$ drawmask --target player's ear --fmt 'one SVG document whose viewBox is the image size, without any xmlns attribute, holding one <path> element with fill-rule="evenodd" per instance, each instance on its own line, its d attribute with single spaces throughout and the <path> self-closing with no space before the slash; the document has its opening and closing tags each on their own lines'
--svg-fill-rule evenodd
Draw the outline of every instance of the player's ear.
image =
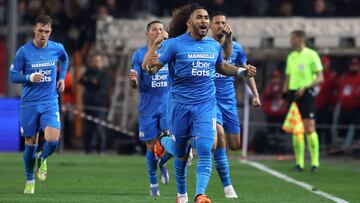
<svg viewBox="0 0 360 203">
<path fill-rule="evenodd" d="M 191 26 L 191 22 L 190 18 L 189 18 L 186 23 L 187 27 L 190 27 Z"/>
</svg>

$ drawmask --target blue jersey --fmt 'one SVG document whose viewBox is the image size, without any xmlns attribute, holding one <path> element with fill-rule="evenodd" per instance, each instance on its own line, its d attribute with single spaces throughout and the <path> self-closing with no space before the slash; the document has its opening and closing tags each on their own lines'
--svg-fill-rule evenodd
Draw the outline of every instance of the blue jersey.
<svg viewBox="0 0 360 203">
<path fill-rule="evenodd" d="M 56 87 L 57 71 L 57 66 L 60 65 L 61 69 L 59 79 L 64 80 L 66 72 L 68 65 L 68 56 L 62 44 L 54 42 L 49 40 L 45 48 L 39 48 L 35 46 L 33 42 L 29 42 L 22 46 L 17 50 L 15 58 L 10 68 L 10 71 L 13 72 L 28 76 L 33 73 L 37 72 L 44 75 L 43 81 L 34 83 L 28 81 L 23 83 L 21 102 L 23 104 L 38 104 L 56 101 L 58 96 Z"/>
<path fill-rule="evenodd" d="M 179 103 L 187 104 L 191 103 L 194 104 L 207 101 L 215 97 L 215 87 L 214 83 L 215 73 L 215 65 L 222 63 L 221 47 L 220 44 L 211 38 L 206 37 L 201 40 L 194 40 L 188 32 L 179 36 L 165 41 L 163 45 L 163 50 L 158 61 L 162 64 L 171 64 L 169 67 L 170 84 L 171 84 L 169 96 L 175 101 Z"/>
<path fill-rule="evenodd" d="M 167 99 L 168 91 L 168 69 L 167 64 L 154 75 L 149 74 L 147 71 L 142 70 L 141 66 L 145 55 L 148 50 L 146 46 L 135 51 L 132 58 L 132 65 L 131 70 L 136 71 L 138 76 L 139 86 L 140 99 L 139 112 L 139 116 L 152 116 L 157 113 L 160 113 L 166 111 L 166 108 L 161 105 Z"/>
<path fill-rule="evenodd" d="M 234 78 L 231 76 L 225 76 L 219 73 L 216 73 L 215 85 L 216 87 L 216 97 L 218 100 L 221 99 L 227 99 L 231 98 L 231 99 L 235 97 L 234 82 L 233 84 Z M 233 42 L 233 48 L 232 53 L 229 59 L 226 60 L 227 63 L 237 66 L 240 66 L 246 64 L 247 58 L 245 53 L 243 49 L 240 44 L 234 41 Z"/>
</svg>

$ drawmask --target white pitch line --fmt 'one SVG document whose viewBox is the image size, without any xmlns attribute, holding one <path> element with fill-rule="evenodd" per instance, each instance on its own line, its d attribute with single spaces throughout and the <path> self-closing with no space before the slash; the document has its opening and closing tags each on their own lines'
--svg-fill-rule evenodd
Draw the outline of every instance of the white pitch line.
<svg viewBox="0 0 360 203">
<path fill-rule="evenodd" d="M 349 203 L 349 202 L 345 200 L 335 196 L 319 190 L 315 187 L 304 182 L 296 180 L 286 175 L 272 169 L 260 163 L 252 161 L 242 160 L 241 159 L 241 163 L 247 164 L 256 168 L 267 173 L 271 174 L 271 175 L 283 180 L 294 184 L 304 188 L 309 191 L 317 194 L 333 201 L 337 203 Z"/>
</svg>

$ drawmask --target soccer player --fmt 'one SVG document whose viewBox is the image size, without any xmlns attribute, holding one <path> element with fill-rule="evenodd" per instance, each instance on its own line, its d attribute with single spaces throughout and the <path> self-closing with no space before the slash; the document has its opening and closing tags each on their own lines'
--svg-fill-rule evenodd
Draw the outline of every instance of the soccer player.
<svg viewBox="0 0 360 203">
<path fill-rule="evenodd" d="M 284 93 L 288 92 L 289 100 L 296 102 L 299 108 L 304 126 L 304 130 L 307 138 L 311 161 L 311 172 L 315 172 L 319 166 L 319 142 L 318 135 L 316 131 L 315 120 L 315 110 L 314 87 L 324 81 L 322 70 L 323 68 L 319 55 L 313 50 L 305 46 L 305 42 L 306 36 L 304 30 L 296 30 L 291 33 L 290 41 L 293 51 L 287 56 L 286 71 L 286 78 L 284 84 L 283 91 Z M 295 171 L 302 172 L 304 168 L 304 135 L 298 136 L 293 135 L 293 144 L 296 161 Z"/>
<path fill-rule="evenodd" d="M 148 49 L 148 47 L 152 45 L 156 37 L 157 37 L 164 32 L 164 26 L 162 22 L 155 20 L 148 23 L 146 32 L 147 40 L 147 45 L 135 51 L 132 60 L 132 66 L 129 74 L 130 80 L 130 84 L 132 88 L 139 88 L 140 97 L 139 114 L 139 136 L 140 140 L 146 142 L 147 151 L 146 153 L 147 167 L 150 184 L 150 196 L 158 196 L 160 195 L 156 172 L 158 161 L 154 153 L 154 145 L 158 139 L 158 135 L 163 131 L 168 129 L 166 115 L 166 103 L 162 102 L 167 100 L 168 90 L 168 68 L 166 65 L 154 75 L 152 75 L 145 71 L 141 67 L 144 56 Z M 159 167 L 161 174 L 161 181 L 166 185 L 169 181 L 169 175 L 165 165 L 168 159 L 173 156 L 167 152 L 165 155 L 159 159 Z M 160 102 L 164 104 L 163 106 L 159 106 Z"/>
<path fill-rule="evenodd" d="M 65 85 L 64 81 L 68 65 L 68 56 L 62 44 L 49 40 L 52 29 L 52 20 L 49 16 L 41 15 L 35 21 L 33 27 L 34 39 L 22 46 L 17 50 L 15 58 L 10 68 L 9 75 L 10 81 L 16 83 L 22 83 L 21 112 L 21 132 L 25 139 L 24 160 L 26 176 L 25 194 L 33 194 L 35 190 L 35 182 L 33 170 L 37 157 L 39 166 L 37 174 L 38 179 L 42 181 L 46 179 L 47 175 L 47 158 L 58 148 L 60 133 L 60 118 L 58 100 L 57 102 L 58 94 L 64 91 Z M 45 141 L 42 151 L 36 156 L 37 144 L 37 133 L 43 128 L 45 135 Z M 61 68 L 58 81 L 56 81 L 56 70 L 58 64 Z"/>
<path fill-rule="evenodd" d="M 206 36 L 209 28 L 210 22 L 208 12 L 202 7 L 197 4 L 185 7 L 185 12 L 181 9 L 175 13 L 170 26 L 170 36 L 176 37 L 166 40 L 162 45 L 163 50 L 160 55 L 155 53 L 156 48 L 163 39 L 163 36 L 159 36 L 149 50 L 143 63 L 143 68 L 152 74 L 157 72 L 165 64 L 169 64 L 169 73 L 170 89 L 168 101 L 168 121 L 170 132 L 174 137 L 164 134 L 159 137 L 161 144 L 166 150 L 175 156 L 174 166 L 175 170 L 175 175 L 178 193 L 177 196 L 177 202 L 188 202 L 188 197 L 186 187 L 186 172 L 187 166 L 186 161 L 189 150 L 189 143 L 191 138 L 195 139 L 195 143 L 198 154 L 198 164 L 196 174 L 196 185 L 195 202 L 200 203 L 211 203 L 210 199 L 206 197 L 205 193 L 212 169 L 211 153 L 216 127 L 216 105 L 214 80 L 215 74 L 215 70 L 225 75 L 242 76 L 245 74 L 252 77 L 256 74 L 256 68 L 252 66 L 248 65 L 244 68 L 240 68 L 227 64 L 223 63 L 222 53 L 222 49 L 218 42 Z M 179 31 L 186 32 L 178 37 Z"/>
<path fill-rule="evenodd" d="M 237 103 L 235 95 L 234 82 L 234 78 L 225 76 L 217 72 L 215 75 L 216 96 L 217 106 L 217 122 L 216 126 L 217 138 L 217 144 L 215 141 L 214 159 L 215 167 L 220 177 L 224 189 L 225 197 L 228 198 L 238 198 L 238 197 L 231 183 L 229 168 L 229 165 L 226 153 L 226 144 L 227 142 L 231 150 L 235 150 L 239 148 L 240 142 L 240 129 L 239 118 L 237 110 Z M 219 42 L 223 49 L 223 56 L 227 63 L 238 66 L 245 66 L 246 64 L 247 58 L 242 48 L 239 43 L 232 41 L 232 28 L 227 24 L 226 15 L 222 12 L 215 12 L 212 16 L 211 26 L 210 26 L 212 33 L 212 38 Z M 254 78 L 250 78 L 246 80 L 253 94 L 252 103 L 255 107 L 260 106 L 260 100 Z"/>
</svg>

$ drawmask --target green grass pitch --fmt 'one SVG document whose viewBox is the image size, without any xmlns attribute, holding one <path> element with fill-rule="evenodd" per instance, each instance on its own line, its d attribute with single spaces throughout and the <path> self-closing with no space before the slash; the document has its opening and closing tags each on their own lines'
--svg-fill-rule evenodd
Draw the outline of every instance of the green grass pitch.
<svg viewBox="0 0 360 203">
<path fill-rule="evenodd" d="M 159 183 L 161 196 L 156 198 L 150 197 L 148 179 L 146 173 L 145 156 L 129 156 L 107 155 L 103 156 L 75 154 L 56 154 L 48 159 L 48 178 L 45 182 L 36 181 L 35 195 L 26 195 L 22 194 L 24 188 L 25 178 L 22 157 L 22 153 L 0 153 L 0 202 L 83 202 L 87 203 L 94 202 L 129 202 L 164 203 L 175 202 L 176 189 L 172 163 L 172 159 L 167 166 L 170 172 L 170 185 L 164 185 Z M 333 202 L 293 184 L 284 181 L 256 169 L 233 158 L 230 162 L 232 181 L 239 196 L 235 201 L 223 198 L 223 189 L 214 168 L 207 191 L 208 195 L 214 203 L 247 202 L 252 203 L 267 202 Z M 308 167 L 303 173 L 296 173 L 292 171 L 293 161 L 260 161 L 265 165 L 289 176 L 315 186 L 320 190 L 351 202 L 360 202 L 360 161 L 323 161 L 319 171 L 315 174 L 311 174 Z M 195 190 L 195 179 L 196 159 L 188 169 L 188 194 L 191 203 Z"/>
</svg>

